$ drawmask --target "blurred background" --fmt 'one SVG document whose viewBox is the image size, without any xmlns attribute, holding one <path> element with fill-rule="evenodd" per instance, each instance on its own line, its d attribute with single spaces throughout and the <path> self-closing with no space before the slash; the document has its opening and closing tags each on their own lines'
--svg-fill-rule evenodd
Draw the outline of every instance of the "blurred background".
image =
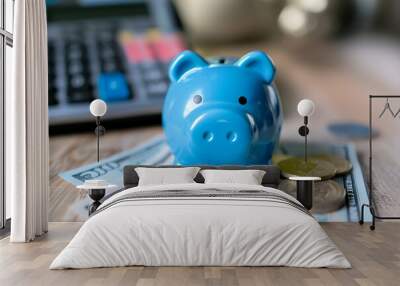
<svg viewBox="0 0 400 286">
<path fill-rule="evenodd" d="M 315 97 L 326 102 L 328 106 L 339 108 L 356 93 L 390 92 L 400 89 L 396 74 L 400 67 L 400 48 L 399 41 L 400 21 L 397 16 L 400 9 L 400 1 L 355 0 L 183 0 L 47 0 L 47 9 L 49 40 L 49 105 L 50 127 L 52 134 L 78 131 L 93 122 L 88 109 L 89 101 L 100 97 L 110 105 L 105 120 L 117 127 L 128 127 L 160 123 L 160 114 L 164 96 L 168 87 L 167 71 L 169 62 L 178 53 L 187 48 L 194 49 L 208 57 L 240 56 L 249 50 L 262 49 L 270 54 L 278 68 L 278 87 L 283 98 L 285 108 L 288 109 L 290 98 Z M 349 120 L 362 120 L 363 116 L 354 116 Z"/>
</svg>

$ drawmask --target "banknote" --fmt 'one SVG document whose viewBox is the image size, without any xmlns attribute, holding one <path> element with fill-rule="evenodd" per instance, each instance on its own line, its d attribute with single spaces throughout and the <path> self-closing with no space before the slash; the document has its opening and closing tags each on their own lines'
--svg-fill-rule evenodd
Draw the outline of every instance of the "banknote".
<svg viewBox="0 0 400 286">
<path fill-rule="evenodd" d="M 119 188 L 123 186 L 123 167 L 127 165 L 165 165 L 174 163 L 174 159 L 165 141 L 163 136 L 157 136 L 139 146 L 122 152 L 101 160 L 98 162 L 79 167 L 59 174 L 64 180 L 76 186 L 82 184 L 85 180 L 96 179 L 100 179 L 105 180 L 109 183 L 118 186 Z"/>
<path fill-rule="evenodd" d="M 153 138 L 139 146 L 114 155 L 98 162 L 79 167 L 59 174 L 66 181 L 76 186 L 82 184 L 85 180 L 94 179 L 102 179 L 107 181 L 108 183 L 117 185 L 117 188 L 108 190 L 111 193 L 123 186 L 123 167 L 127 165 L 171 165 L 175 164 L 175 160 L 166 142 L 164 137 L 160 135 Z M 338 155 L 348 160 L 352 163 L 353 167 L 352 171 L 344 176 L 340 176 L 334 179 L 346 190 L 346 205 L 339 209 L 330 213 L 318 214 L 314 214 L 318 221 L 323 222 L 356 222 L 359 220 L 361 204 L 368 203 L 368 197 L 363 175 L 361 169 L 357 156 L 355 147 L 351 144 L 334 145 L 332 144 L 320 143 L 322 144 L 314 144 L 309 147 L 310 153 Z M 283 142 L 281 145 L 281 151 L 285 154 L 293 156 L 303 156 L 304 145 L 300 142 Z M 368 211 L 366 214 L 365 221 L 371 221 L 371 217 Z"/>
</svg>

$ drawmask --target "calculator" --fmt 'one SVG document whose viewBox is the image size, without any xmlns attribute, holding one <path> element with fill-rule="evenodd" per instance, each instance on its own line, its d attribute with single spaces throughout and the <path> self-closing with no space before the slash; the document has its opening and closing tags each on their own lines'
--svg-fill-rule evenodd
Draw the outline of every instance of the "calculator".
<svg viewBox="0 0 400 286">
<path fill-rule="evenodd" d="M 141 1 L 133 0 L 47 0 L 48 34 L 48 81 L 49 123 L 51 128 L 66 125 L 93 122 L 93 118 L 89 111 L 89 105 L 92 100 L 99 98 L 105 101 L 109 107 L 103 120 L 123 119 L 160 114 L 169 83 L 168 76 L 168 67 L 170 62 L 177 54 L 187 48 L 172 4 L 166 0 Z"/>
</svg>

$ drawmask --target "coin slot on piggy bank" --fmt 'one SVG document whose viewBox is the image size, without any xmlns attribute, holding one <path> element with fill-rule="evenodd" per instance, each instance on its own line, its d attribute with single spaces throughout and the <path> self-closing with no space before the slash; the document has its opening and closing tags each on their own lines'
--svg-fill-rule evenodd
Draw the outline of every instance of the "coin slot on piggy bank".
<svg viewBox="0 0 400 286">
<path fill-rule="evenodd" d="M 170 66 L 169 75 L 171 82 L 163 107 L 163 125 L 166 138 L 177 163 L 182 165 L 203 164 L 217 165 L 232 164 L 265 164 L 270 163 L 273 151 L 278 143 L 282 124 L 283 116 L 278 92 L 273 82 L 276 71 L 274 65 L 268 55 L 261 51 L 254 51 L 247 54 L 235 61 L 229 60 L 209 62 L 193 51 L 184 51 L 176 57 Z"/>
</svg>

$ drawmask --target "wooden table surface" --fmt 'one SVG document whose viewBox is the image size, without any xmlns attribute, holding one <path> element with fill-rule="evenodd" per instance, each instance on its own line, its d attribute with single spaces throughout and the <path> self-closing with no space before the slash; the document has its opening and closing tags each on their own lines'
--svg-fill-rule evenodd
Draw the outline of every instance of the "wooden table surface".
<svg viewBox="0 0 400 286">
<path fill-rule="evenodd" d="M 250 50 L 259 49 L 267 51 L 273 59 L 277 67 L 277 84 L 283 104 L 285 119 L 282 134 L 282 140 L 293 139 L 301 140 L 297 134 L 297 129 L 302 123 L 302 119 L 297 115 L 296 106 L 299 100 L 303 98 L 311 98 L 316 104 L 316 111 L 311 119 L 310 126 L 311 130 L 310 141 L 344 143 L 343 139 L 335 137 L 327 131 L 327 124 L 333 122 L 340 122 L 347 121 L 368 124 L 368 95 L 372 93 L 387 94 L 396 94 L 395 86 L 389 84 L 381 79 L 371 75 L 368 70 L 358 69 L 348 56 L 343 56 L 341 45 L 324 43 L 310 43 L 299 45 L 288 43 L 271 43 L 259 42 L 245 44 L 214 47 L 197 47 L 199 51 L 207 56 L 230 55 L 239 56 Z M 62 171 L 96 161 L 96 147 L 94 134 L 90 132 L 70 135 L 56 136 L 50 138 L 50 182 L 51 186 L 50 199 L 50 221 L 81 221 L 85 219 L 70 206 L 79 201 L 88 200 L 85 195 L 76 190 L 73 186 L 63 181 L 58 175 Z M 378 170 L 376 177 L 380 187 L 388 191 L 380 202 L 379 214 L 393 214 L 393 211 L 400 210 L 400 194 L 396 197 L 393 191 L 400 181 L 397 175 L 400 168 L 396 155 L 400 154 L 397 147 L 399 140 L 397 133 L 392 131 L 396 128 L 396 120 L 390 119 L 383 119 L 379 131 L 380 136 L 375 140 L 376 151 L 379 155 L 375 162 Z M 132 147 L 162 132 L 161 126 L 113 130 L 108 130 L 101 142 L 102 147 L 101 154 L 106 157 Z M 368 140 L 356 140 L 355 143 L 360 154 L 360 159 L 365 167 L 367 162 Z M 382 174 L 387 174 L 389 179 L 378 180 Z M 400 86 L 396 93 L 400 94 Z M 379 107 L 384 107 L 382 102 Z"/>
</svg>

